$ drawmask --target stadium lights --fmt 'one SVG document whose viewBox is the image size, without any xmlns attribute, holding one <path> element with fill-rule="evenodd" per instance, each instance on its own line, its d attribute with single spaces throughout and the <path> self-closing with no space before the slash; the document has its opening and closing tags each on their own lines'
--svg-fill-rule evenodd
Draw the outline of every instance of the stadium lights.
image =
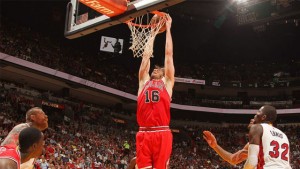
<svg viewBox="0 0 300 169">
<path fill-rule="evenodd" d="M 238 4 L 239 3 L 243 3 L 247 1 L 248 0 L 236 0 Z"/>
</svg>

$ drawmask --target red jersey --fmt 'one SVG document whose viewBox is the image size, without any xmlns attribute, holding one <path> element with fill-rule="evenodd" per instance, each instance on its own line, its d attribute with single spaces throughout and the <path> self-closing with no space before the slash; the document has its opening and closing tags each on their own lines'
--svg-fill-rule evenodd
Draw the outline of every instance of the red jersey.
<svg viewBox="0 0 300 169">
<path fill-rule="evenodd" d="M 21 159 L 20 152 L 16 149 L 18 148 L 12 148 L 4 146 L 0 146 L 0 159 L 10 159 L 16 162 L 18 167 L 18 169 L 20 169 Z"/>
<path fill-rule="evenodd" d="M 141 93 L 139 94 L 137 102 L 137 121 L 140 127 L 144 127 L 165 126 L 169 126 L 170 120 L 170 105 L 171 99 L 168 92 L 167 91 L 164 83 L 163 80 L 159 80 L 153 79 L 154 80 L 147 81 Z"/>
<path fill-rule="evenodd" d="M 67 164 L 69 168 L 70 169 L 75 169 L 75 165 L 74 162 L 70 163 L 72 162 L 68 162 Z"/>
<path fill-rule="evenodd" d="M 55 150 L 51 145 L 47 147 L 46 150 L 47 150 L 45 154 L 47 160 L 48 159 L 49 159 L 51 155 L 53 155 L 55 152 Z"/>
</svg>

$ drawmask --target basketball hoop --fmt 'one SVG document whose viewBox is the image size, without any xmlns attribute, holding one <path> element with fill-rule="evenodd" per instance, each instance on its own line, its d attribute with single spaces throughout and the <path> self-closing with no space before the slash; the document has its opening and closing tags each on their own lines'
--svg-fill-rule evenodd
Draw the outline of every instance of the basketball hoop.
<svg viewBox="0 0 300 169">
<path fill-rule="evenodd" d="M 153 52 L 153 46 L 156 35 L 162 32 L 160 32 L 163 26 L 165 26 L 166 20 L 166 13 L 165 13 L 157 11 L 151 13 L 155 15 L 150 19 L 149 12 L 145 15 L 136 18 L 128 21 L 126 23 L 131 31 L 132 41 L 132 46 L 128 49 L 132 49 L 134 57 L 143 57 L 143 55 L 154 57 L 152 56 Z"/>
</svg>

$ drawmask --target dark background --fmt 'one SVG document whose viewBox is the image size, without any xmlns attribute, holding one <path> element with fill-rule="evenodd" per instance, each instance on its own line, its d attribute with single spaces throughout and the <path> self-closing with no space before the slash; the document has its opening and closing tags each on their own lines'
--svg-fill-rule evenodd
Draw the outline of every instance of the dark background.
<svg viewBox="0 0 300 169">
<path fill-rule="evenodd" d="M 264 32 L 254 32 L 252 24 L 240 26 L 237 24 L 236 11 L 235 6 L 229 6 L 229 1 L 221 0 L 203 1 L 187 0 L 187 1 L 172 7 L 163 10 L 169 13 L 173 18 L 172 32 L 174 41 L 174 54 L 175 64 L 184 63 L 216 63 L 220 62 L 225 63 L 245 63 L 263 61 L 277 63 L 295 61 L 299 60 L 300 28 L 294 21 L 300 18 L 298 15 L 274 21 L 269 21 Z M 64 29 L 65 11 L 68 0 L 58 1 L 7 1 L 1 1 L 1 25 L 7 22 L 13 22 L 20 26 L 29 26 L 33 30 L 58 40 L 66 48 L 75 48 L 88 54 L 95 55 L 95 57 L 102 57 L 99 49 L 100 39 L 102 35 L 125 39 L 124 52 L 121 56 L 108 58 L 111 61 L 118 61 L 123 60 L 128 63 L 135 65 L 139 63 L 139 59 L 133 59 L 132 52 L 128 50 L 129 45 L 130 32 L 125 24 L 117 25 L 77 39 L 69 40 L 64 37 Z M 159 34 L 156 39 L 154 50 L 154 62 L 161 64 L 163 60 L 165 34 Z"/>
</svg>

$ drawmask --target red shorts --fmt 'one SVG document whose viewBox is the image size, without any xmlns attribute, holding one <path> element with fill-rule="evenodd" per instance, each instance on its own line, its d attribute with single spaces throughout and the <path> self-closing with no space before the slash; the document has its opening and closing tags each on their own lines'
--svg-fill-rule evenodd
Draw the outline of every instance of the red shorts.
<svg viewBox="0 0 300 169">
<path fill-rule="evenodd" d="M 152 130 L 142 129 L 142 131 L 140 127 L 140 131 L 137 133 L 136 138 L 136 152 L 137 154 L 136 163 L 139 169 L 147 168 L 163 169 L 167 169 L 169 164 L 169 161 L 172 149 L 172 143 L 173 137 L 171 132 L 170 129 L 159 130 L 155 130 L 151 129 Z"/>
</svg>

